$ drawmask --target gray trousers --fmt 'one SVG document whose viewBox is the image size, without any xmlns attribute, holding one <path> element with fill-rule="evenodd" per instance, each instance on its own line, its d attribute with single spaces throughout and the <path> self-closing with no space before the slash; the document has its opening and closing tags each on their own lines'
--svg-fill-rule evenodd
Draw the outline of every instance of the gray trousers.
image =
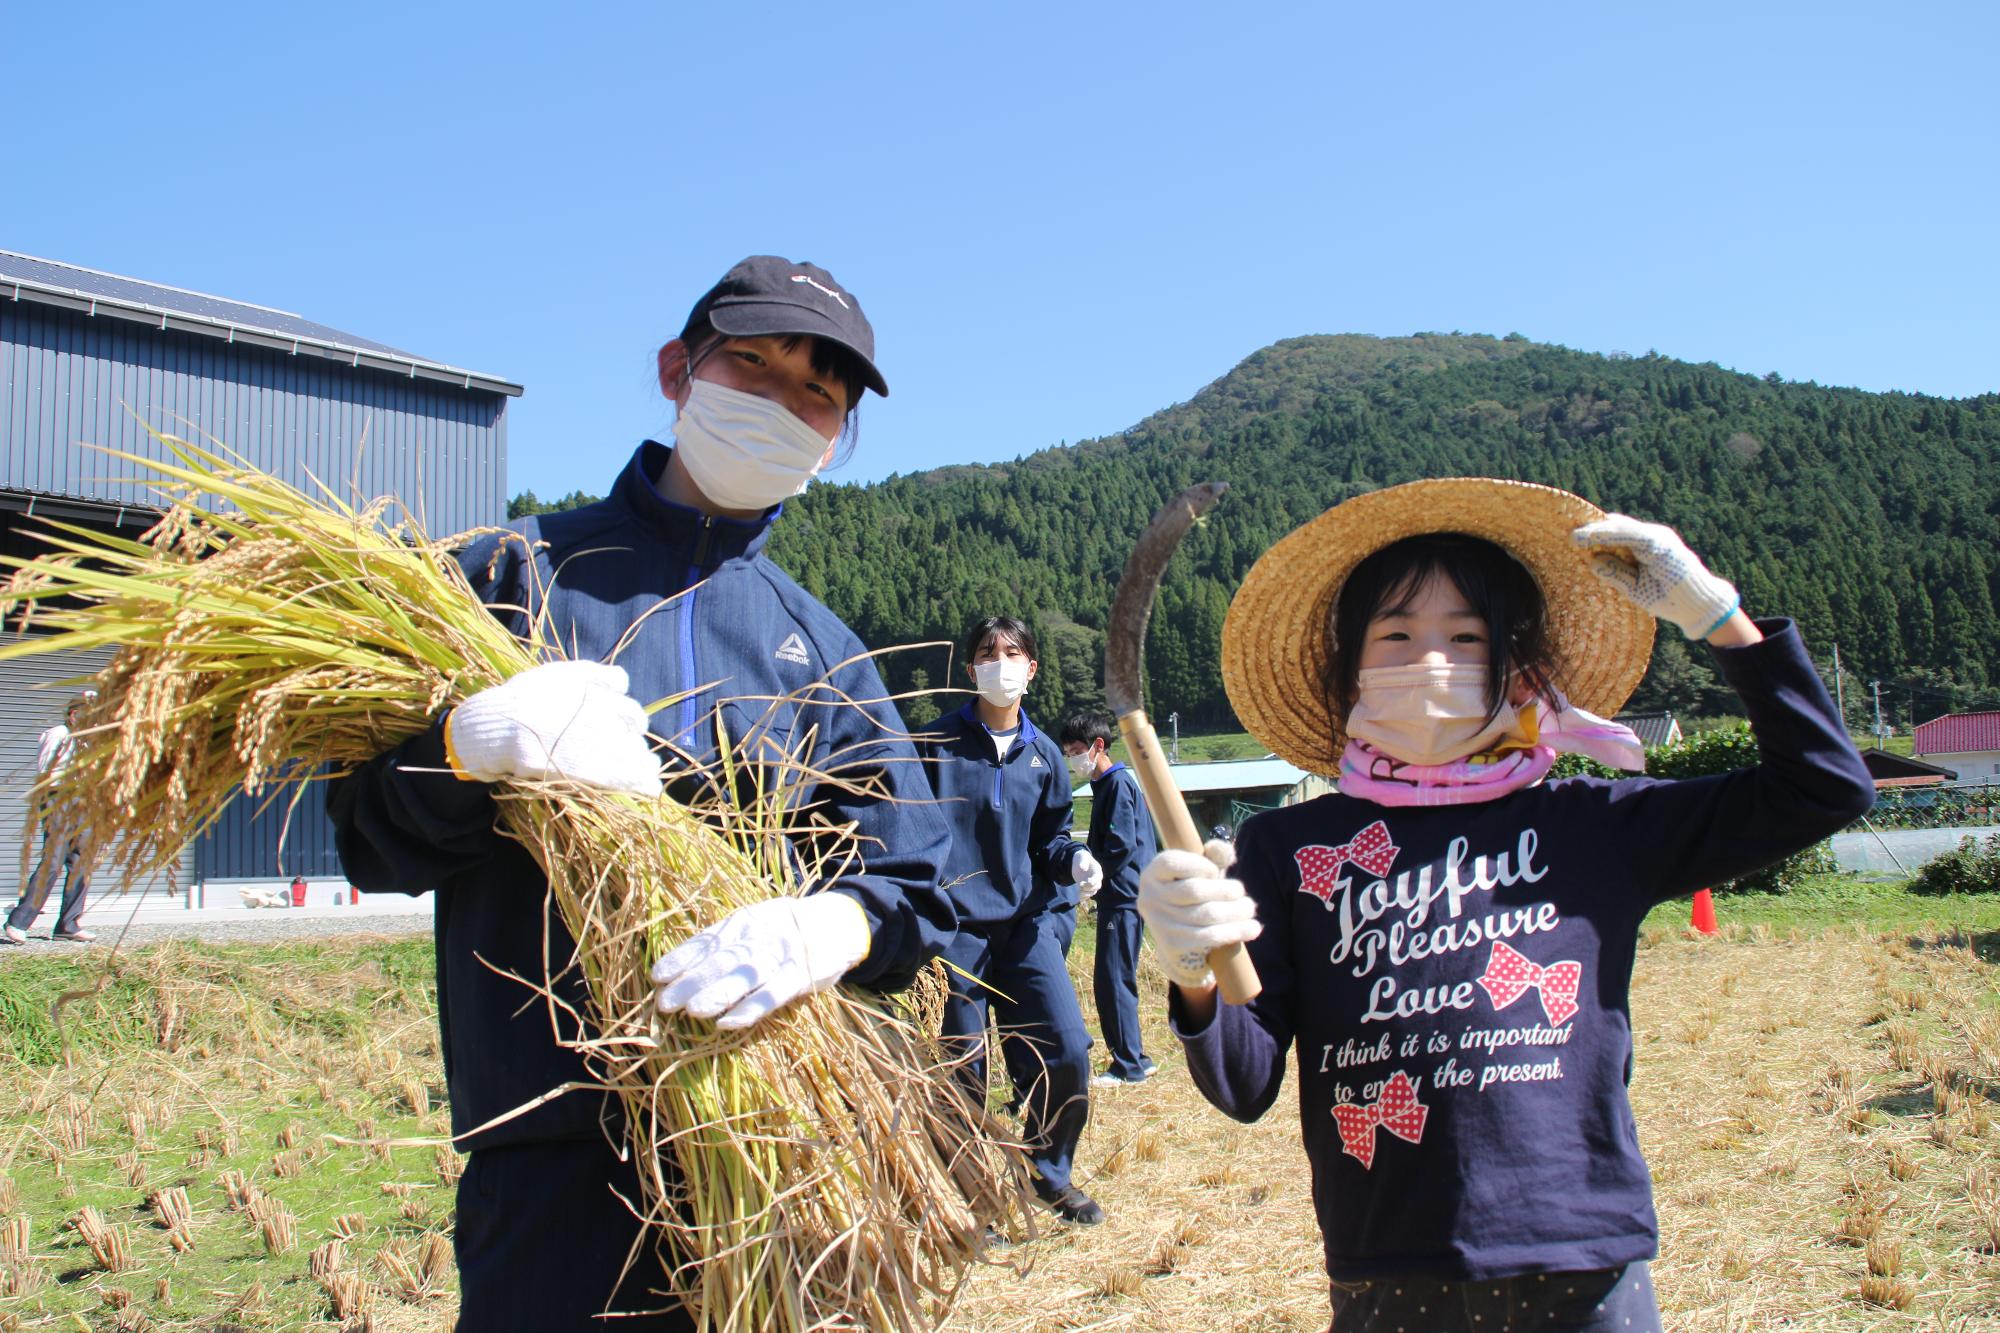
<svg viewBox="0 0 2000 1333">
<path fill-rule="evenodd" d="M 80 833 L 59 843 L 53 838 L 48 823 L 43 824 L 43 853 L 19 900 L 9 915 L 8 924 L 25 931 L 32 925 L 44 906 L 52 884 L 55 866 L 60 863 L 64 870 L 64 889 L 54 932 L 59 935 L 76 933 L 79 929 L 88 887 L 89 868 L 82 856 L 83 837 Z"/>
</svg>

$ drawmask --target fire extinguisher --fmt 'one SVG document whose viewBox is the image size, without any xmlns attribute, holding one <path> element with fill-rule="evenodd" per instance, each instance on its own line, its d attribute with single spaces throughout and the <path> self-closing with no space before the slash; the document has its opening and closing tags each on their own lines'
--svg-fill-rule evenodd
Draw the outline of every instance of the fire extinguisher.
<svg viewBox="0 0 2000 1333">
<path fill-rule="evenodd" d="M 303 907 L 306 901 L 307 885 L 303 875 L 296 875 L 290 884 L 291 903 L 292 907 Z"/>
</svg>

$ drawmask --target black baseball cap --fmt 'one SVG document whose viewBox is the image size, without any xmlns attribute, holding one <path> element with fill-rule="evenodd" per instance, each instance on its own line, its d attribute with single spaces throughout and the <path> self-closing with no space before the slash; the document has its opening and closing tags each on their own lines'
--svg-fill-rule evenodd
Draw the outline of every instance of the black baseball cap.
<svg viewBox="0 0 2000 1333">
<path fill-rule="evenodd" d="M 716 331 L 731 336 L 806 335 L 828 340 L 848 349 L 860 359 L 865 385 L 886 398 L 889 389 L 874 362 L 874 334 L 855 296 L 841 287 L 828 271 L 808 263 L 791 261 L 777 256 L 759 255 L 741 261 L 698 301 L 688 317 L 691 324 L 705 315 Z"/>
</svg>

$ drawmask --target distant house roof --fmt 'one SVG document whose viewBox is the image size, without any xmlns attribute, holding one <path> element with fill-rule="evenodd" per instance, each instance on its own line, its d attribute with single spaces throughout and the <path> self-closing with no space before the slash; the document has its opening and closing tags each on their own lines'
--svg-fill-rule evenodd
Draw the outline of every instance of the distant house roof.
<svg viewBox="0 0 2000 1333">
<path fill-rule="evenodd" d="M 1917 759 L 1873 748 L 1862 751 L 1863 761 L 1877 787 L 1932 785 L 1955 780 L 1958 776 L 1955 771 Z"/>
<path fill-rule="evenodd" d="M 159 329 L 201 334 L 297 354 L 306 351 L 357 366 L 515 396 L 524 392 L 519 384 L 428 359 L 282 311 L 21 254 L 0 250 L 0 300 L 25 301 L 136 321 Z"/>
<path fill-rule="evenodd" d="M 1173 764 L 1170 769 L 1177 790 L 1188 794 L 1227 791 L 1255 791 L 1288 790 L 1307 777 L 1306 772 L 1281 759 L 1269 756 L 1262 759 Z M 1089 784 L 1084 782 L 1072 791 L 1073 799 L 1087 797 L 1090 793 Z"/>
<path fill-rule="evenodd" d="M 1671 710 L 1654 713 L 1625 713 L 1617 715 L 1613 720 L 1632 729 L 1644 746 L 1653 747 L 1674 743 L 1682 738 L 1680 729 Z"/>
<path fill-rule="evenodd" d="M 2000 710 L 1946 715 L 1918 725 L 1913 731 L 1913 751 L 1917 754 L 1925 754 L 2000 751 Z"/>
</svg>

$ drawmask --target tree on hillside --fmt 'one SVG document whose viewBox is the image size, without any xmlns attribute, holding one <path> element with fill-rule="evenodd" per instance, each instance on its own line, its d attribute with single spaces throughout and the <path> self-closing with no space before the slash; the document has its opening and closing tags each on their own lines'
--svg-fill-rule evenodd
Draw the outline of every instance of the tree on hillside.
<svg viewBox="0 0 2000 1333">
<path fill-rule="evenodd" d="M 532 490 L 524 490 L 513 497 L 508 504 L 508 519 L 511 521 L 526 517 L 564 511 L 595 503 L 603 497 L 588 494 L 579 490 L 555 500 L 546 502 L 541 501 Z"/>
<path fill-rule="evenodd" d="M 1029 617 L 1048 640 L 1047 680 L 1031 704 L 1040 719 L 1100 688 L 1102 627 L 1123 559 L 1147 518 L 1168 495 L 1197 480 L 1227 480 L 1233 491 L 1189 538 L 1163 583 L 1146 647 L 1151 704 L 1208 726 L 1232 721 L 1215 663 L 1226 602 L 1255 558 L 1293 527 L 1352 494 L 1421 476 L 1504 475 L 1566 487 L 1604 506 L 1677 526 L 1714 568 L 1737 583 L 1754 614 L 1796 616 L 1818 652 L 1839 641 L 1847 669 L 1865 679 L 1943 672 L 1965 690 L 2000 685 L 2000 515 L 1991 478 L 2000 474 L 2000 395 L 1957 402 L 1776 382 L 1658 356 L 1616 360 L 1533 343 L 1458 335 L 1407 338 L 1299 338 L 1266 347 L 1193 398 L 1111 438 L 1027 456 L 1004 466 L 903 475 L 872 486 L 813 485 L 773 533 L 771 554 L 875 647 L 956 636 L 972 616 L 1002 610 Z M 1636 703 L 1700 712 L 1734 708 L 1700 651 L 1667 633 Z M 916 663 L 884 660 L 891 685 L 906 689 Z"/>
</svg>

